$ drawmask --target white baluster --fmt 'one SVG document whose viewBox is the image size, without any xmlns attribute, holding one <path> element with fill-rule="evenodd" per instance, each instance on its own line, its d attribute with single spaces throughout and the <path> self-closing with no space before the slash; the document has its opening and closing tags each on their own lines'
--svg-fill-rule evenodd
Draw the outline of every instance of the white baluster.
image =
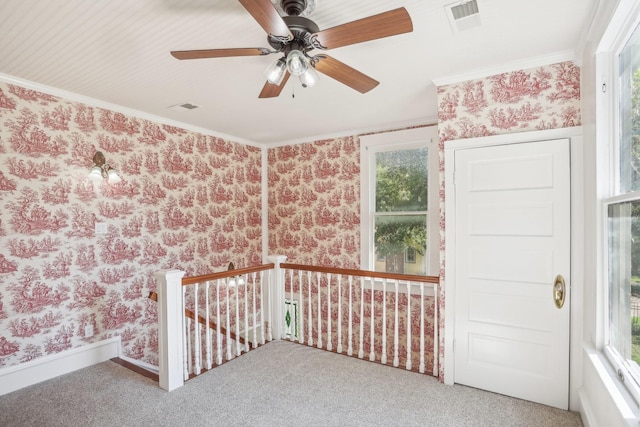
<svg viewBox="0 0 640 427">
<path fill-rule="evenodd" d="M 249 277 L 246 273 L 243 277 L 244 295 L 244 319 L 245 343 L 245 348 L 244 346 L 245 352 L 250 351 L 249 326 L 248 317 L 249 310 L 248 303 L 248 285 Z M 241 284 L 239 282 L 238 286 Z"/>
<path fill-rule="evenodd" d="M 338 323 L 337 350 L 336 348 L 337 353 L 342 353 L 342 300 L 341 281 L 342 275 L 338 275 L 338 302 L 337 300 L 338 308 Z"/>
<path fill-rule="evenodd" d="M 186 286 L 182 287 L 183 296 L 182 301 L 183 309 L 182 314 L 185 318 L 186 322 L 186 340 L 184 340 L 183 354 L 184 366 L 184 381 L 188 380 L 191 373 L 191 359 L 190 355 L 191 347 L 191 322 L 189 318 L 184 315 L 184 313 L 186 302 Z"/>
<path fill-rule="evenodd" d="M 206 281 L 205 286 L 205 308 L 206 312 L 205 317 L 205 328 L 206 342 L 205 341 L 206 348 L 206 365 L 208 370 L 212 369 L 212 354 L 211 350 L 212 344 L 211 340 L 210 319 L 210 296 L 209 292 L 210 288 L 210 281 Z"/>
<path fill-rule="evenodd" d="M 311 271 L 307 271 L 308 296 L 308 335 L 308 345 L 313 346 L 312 322 L 312 276 Z"/>
<path fill-rule="evenodd" d="M 257 348 L 258 344 L 257 331 L 257 317 L 256 288 L 257 286 L 256 281 L 257 273 L 253 271 L 252 276 L 252 314 L 253 336 L 253 348 Z"/>
<path fill-rule="evenodd" d="M 399 302 L 398 300 L 399 296 L 398 289 L 399 283 L 398 285 L 398 280 L 394 280 L 395 288 L 395 302 L 394 325 L 394 351 L 393 366 L 398 368 L 399 364 L 399 356 L 398 352 L 399 342 L 399 308 L 398 310 Z"/>
<path fill-rule="evenodd" d="M 294 337 L 295 329 L 295 318 L 294 295 L 294 287 L 293 270 L 289 270 L 290 292 L 290 302 L 288 310 L 290 317 L 290 333 L 289 340 L 292 341 L 296 338 Z"/>
<path fill-rule="evenodd" d="M 242 350 L 240 339 L 241 340 L 240 324 L 239 315 L 240 308 L 239 303 L 239 295 L 240 289 L 239 276 L 235 276 L 232 280 L 235 285 L 235 326 L 236 331 L 235 335 L 236 337 L 235 341 L 236 347 L 236 355 L 240 357 Z"/>
<path fill-rule="evenodd" d="M 284 279 L 284 297 L 286 301 L 287 295 L 287 273 L 289 273 L 289 304 L 285 304 L 284 324 L 285 332 L 289 329 L 289 341 L 293 341 L 293 276 L 292 278 L 293 270 L 283 270 L 282 275 Z M 289 323 L 287 326 L 287 314 L 289 317 Z"/>
<path fill-rule="evenodd" d="M 300 308 L 299 313 L 299 337 L 298 341 L 301 343 L 304 343 L 304 317 L 302 314 L 304 310 L 304 295 L 303 288 L 302 271 L 298 269 L 298 281 L 300 289 L 299 290 L 300 301 L 299 308 Z"/>
<path fill-rule="evenodd" d="M 424 324 L 424 288 L 425 284 L 421 282 L 420 291 L 421 299 L 420 308 L 420 355 L 419 372 L 424 374 L 425 370 L 425 366 L 424 351 L 425 347 Z"/>
<path fill-rule="evenodd" d="M 265 343 L 265 330 L 266 326 L 265 323 L 265 319 L 264 312 L 265 314 L 265 309 L 269 305 L 265 305 L 264 296 L 264 273 L 262 270 L 260 273 L 260 327 L 261 335 L 260 342 L 263 346 Z"/>
<path fill-rule="evenodd" d="M 216 282 L 216 325 L 217 329 L 216 334 L 216 348 L 217 358 L 216 363 L 221 366 L 222 363 L 223 356 L 222 341 L 221 325 L 220 312 L 220 285 L 221 279 L 217 279 Z"/>
<path fill-rule="evenodd" d="M 328 322 L 327 333 L 327 350 L 332 351 L 332 321 L 331 298 L 332 300 L 331 293 L 331 273 L 327 273 L 327 297 L 328 315 L 327 324 Z"/>
<path fill-rule="evenodd" d="M 225 323 L 226 329 L 227 357 L 227 362 L 233 358 L 233 353 L 230 332 L 231 327 L 230 322 L 230 306 L 229 301 L 230 297 L 229 288 L 229 278 L 226 278 L 225 282 L 226 292 L 226 324 Z"/>
<path fill-rule="evenodd" d="M 317 285 L 318 293 L 317 291 L 318 307 L 317 333 L 317 348 L 322 348 L 323 344 L 322 339 L 322 321 L 321 298 L 321 276 L 320 272 L 317 272 Z"/>
<path fill-rule="evenodd" d="M 347 354 L 352 357 L 353 353 L 353 348 L 352 341 L 353 337 L 352 328 L 353 324 L 353 320 L 352 311 L 353 313 L 352 304 L 352 296 L 353 280 L 353 276 L 349 275 L 348 277 L 349 287 L 349 295 L 348 302 L 349 300 L 348 324 L 348 345 Z"/>
<path fill-rule="evenodd" d="M 365 281 L 364 277 L 360 277 L 360 307 L 359 330 L 359 345 L 358 356 L 361 360 L 364 356 L 363 342 L 364 330 L 364 293 Z"/>
<path fill-rule="evenodd" d="M 434 329 L 433 333 L 434 339 L 434 344 L 433 346 L 434 350 L 433 375 L 437 377 L 439 373 L 439 353 L 438 314 L 438 285 L 433 283 L 432 287 L 434 295 Z"/>
<path fill-rule="evenodd" d="M 268 303 L 267 307 L 269 308 L 267 319 L 268 317 L 268 324 L 267 337 L 268 341 L 273 341 L 273 328 L 272 324 L 274 320 L 272 300 L 272 293 L 270 289 L 268 289 L 267 296 Z M 269 281 L 268 285 L 271 289 L 271 287 L 278 286 L 279 282 L 278 283 L 279 279 L 276 274 L 275 270 L 272 270 L 272 275 L 270 276 L 274 279 Z M 280 313 L 275 314 L 280 316 Z"/>
<path fill-rule="evenodd" d="M 187 327 L 187 338 L 186 342 L 185 363 L 185 373 L 184 377 L 185 381 L 189 379 L 189 377 L 192 372 L 192 365 L 191 348 L 192 350 L 191 341 L 191 319 L 187 317 L 186 321 Z"/>
<path fill-rule="evenodd" d="M 371 310 L 370 333 L 370 350 L 369 361 L 375 361 L 374 340 L 375 342 L 375 323 L 374 314 L 375 310 L 374 297 L 374 290 L 375 280 L 372 278 L 370 278 L 371 286 Z"/>
<path fill-rule="evenodd" d="M 407 311 L 406 332 L 407 340 L 406 365 L 406 369 L 411 371 L 412 365 L 412 333 L 411 310 L 411 283 L 409 280 L 407 283 Z"/>
<path fill-rule="evenodd" d="M 194 320 L 195 324 L 194 329 L 194 337 L 195 345 L 194 354 L 195 374 L 200 376 L 201 370 L 201 360 L 202 356 L 201 347 L 201 326 L 198 320 L 199 306 L 199 285 L 197 282 L 194 286 L 195 291 L 194 300 Z"/>
<path fill-rule="evenodd" d="M 381 363 L 386 365 L 387 359 L 387 329 L 386 298 L 387 292 L 386 290 L 387 280 L 383 279 L 383 303 L 382 326 L 382 334 Z"/>
</svg>

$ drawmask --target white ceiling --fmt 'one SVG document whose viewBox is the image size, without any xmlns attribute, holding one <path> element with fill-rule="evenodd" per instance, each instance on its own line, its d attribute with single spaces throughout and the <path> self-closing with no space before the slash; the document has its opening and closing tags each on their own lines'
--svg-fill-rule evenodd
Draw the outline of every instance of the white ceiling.
<svg viewBox="0 0 640 427">
<path fill-rule="evenodd" d="M 437 122 L 436 80 L 445 81 L 463 76 L 476 77 L 573 58 L 598 0 L 477 0 L 482 26 L 459 32 L 453 32 L 444 7 L 453 0 L 317 0 L 316 10 L 309 16 L 321 30 L 404 6 L 413 20 L 414 32 L 326 51 L 333 57 L 379 81 L 380 85 L 364 95 L 322 74 L 315 87 L 305 89 L 292 77 L 278 98 L 257 99 L 265 82 L 263 71 L 277 55 L 189 60 L 178 61 L 168 53 L 173 50 L 249 47 L 269 47 L 264 31 L 237 0 L 1 0 L 0 5 L 0 74 L 7 79 L 34 83 L 74 94 L 74 99 L 83 100 L 136 114 L 245 142 L 276 144 L 309 141 L 321 138 Z M 194 110 L 172 109 L 168 107 L 187 102 L 200 106 Z"/>
</svg>

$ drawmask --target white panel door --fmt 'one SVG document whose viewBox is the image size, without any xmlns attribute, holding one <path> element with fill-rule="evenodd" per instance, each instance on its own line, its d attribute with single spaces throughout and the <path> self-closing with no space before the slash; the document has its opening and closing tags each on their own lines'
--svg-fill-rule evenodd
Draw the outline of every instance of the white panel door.
<svg viewBox="0 0 640 427">
<path fill-rule="evenodd" d="M 570 156 L 568 139 L 554 140 L 457 150 L 455 154 L 455 327 L 455 382 L 564 409 L 568 409 L 570 294 Z M 557 275 L 563 276 L 566 286 L 564 307 L 557 308 L 554 297 L 554 285 Z"/>
</svg>

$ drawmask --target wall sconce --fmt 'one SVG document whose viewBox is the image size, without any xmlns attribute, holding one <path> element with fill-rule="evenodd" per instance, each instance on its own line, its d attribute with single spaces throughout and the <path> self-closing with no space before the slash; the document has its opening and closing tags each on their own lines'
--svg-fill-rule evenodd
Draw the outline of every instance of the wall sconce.
<svg viewBox="0 0 640 427">
<path fill-rule="evenodd" d="M 232 277 L 228 282 L 228 286 L 231 287 L 242 286 L 246 283 L 245 282 L 242 277 L 242 276 L 239 277 L 237 283 L 235 279 L 239 276 L 235 276 L 237 277 Z M 228 263 L 228 271 L 236 270 L 233 262 Z"/>
<path fill-rule="evenodd" d="M 92 181 L 100 181 L 106 178 L 109 184 L 115 184 L 121 182 L 121 179 L 118 175 L 115 170 L 111 168 L 107 163 L 106 165 L 106 160 L 102 152 L 98 151 L 93 155 L 93 162 L 94 164 L 88 176 Z"/>
</svg>

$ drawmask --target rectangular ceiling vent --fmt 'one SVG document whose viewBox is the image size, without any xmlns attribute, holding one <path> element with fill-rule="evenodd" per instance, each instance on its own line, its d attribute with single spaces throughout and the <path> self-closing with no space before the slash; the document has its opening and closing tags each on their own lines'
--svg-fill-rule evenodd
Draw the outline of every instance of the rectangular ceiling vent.
<svg viewBox="0 0 640 427">
<path fill-rule="evenodd" d="M 445 7 L 452 29 L 454 33 L 470 29 L 481 25 L 481 23 L 477 0 L 472 0 L 468 1 L 459 1 L 446 5 Z"/>
<path fill-rule="evenodd" d="M 198 106 L 188 102 L 184 103 L 182 103 L 173 105 L 167 108 L 177 110 L 192 110 L 198 108 Z"/>
</svg>

